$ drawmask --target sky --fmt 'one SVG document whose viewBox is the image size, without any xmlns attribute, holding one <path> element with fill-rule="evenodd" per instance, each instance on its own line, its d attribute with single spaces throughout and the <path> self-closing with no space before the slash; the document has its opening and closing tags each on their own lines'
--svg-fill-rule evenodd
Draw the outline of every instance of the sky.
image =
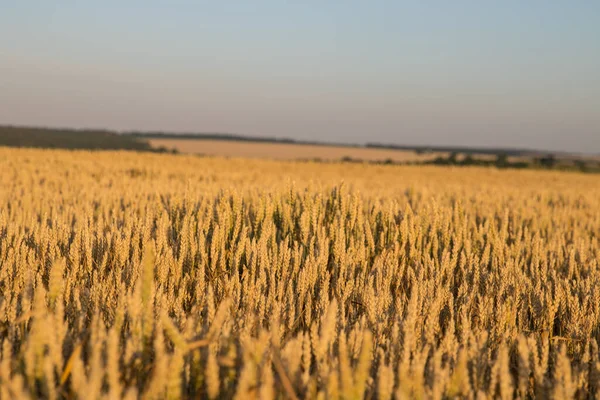
<svg viewBox="0 0 600 400">
<path fill-rule="evenodd" d="M 558 151 L 600 153 L 600 2 L 594 0 L 468 1 L 257 1 L 48 1 L 0 0 L 0 124 L 38 126 L 181 132 L 217 132 L 346 143 L 378 142 L 411 145 L 443 145 L 528 148 Z"/>
</svg>

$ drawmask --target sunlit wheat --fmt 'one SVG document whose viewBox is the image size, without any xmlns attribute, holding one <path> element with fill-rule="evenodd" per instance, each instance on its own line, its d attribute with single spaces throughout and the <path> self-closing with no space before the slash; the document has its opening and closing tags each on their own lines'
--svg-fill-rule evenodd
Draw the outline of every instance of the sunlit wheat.
<svg viewBox="0 0 600 400">
<path fill-rule="evenodd" d="M 593 175 L 540 171 L 285 162 L 114 152 L 82 152 L 0 149 L 0 398 L 162 399 L 195 398 L 347 398 L 597 398 L 600 393 L 600 245 L 600 179 Z"/>
</svg>

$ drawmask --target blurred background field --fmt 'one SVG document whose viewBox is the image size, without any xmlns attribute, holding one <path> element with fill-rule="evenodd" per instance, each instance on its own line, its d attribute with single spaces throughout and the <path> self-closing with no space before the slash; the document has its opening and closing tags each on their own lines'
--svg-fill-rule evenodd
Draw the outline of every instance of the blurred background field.
<svg viewBox="0 0 600 400">
<path fill-rule="evenodd" d="M 0 126 L 0 146 L 100 150 L 115 150 L 119 149 L 152 152 L 164 152 L 193 154 L 201 156 L 255 158 L 296 161 L 374 163 L 385 164 L 420 164 L 466 166 L 490 166 L 500 168 L 518 168 L 551 169 L 590 172 L 600 172 L 600 156 L 591 154 L 550 153 L 538 150 L 518 149 L 386 145 L 378 143 L 350 144 L 307 142 L 281 138 L 247 137 L 242 135 L 220 134 L 176 134 L 149 132 L 117 132 L 102 130 L 84 130 L 6 126 Z"/>
</svg>

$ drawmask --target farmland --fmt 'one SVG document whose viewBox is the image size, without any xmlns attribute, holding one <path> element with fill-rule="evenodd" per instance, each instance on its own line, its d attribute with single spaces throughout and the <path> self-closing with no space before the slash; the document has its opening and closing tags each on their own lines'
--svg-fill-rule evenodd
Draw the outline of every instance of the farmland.
<svg viewBox="0 0 600 400">
<path fill-rule="evenodd" d="M 396 163 L 433 160 L 437 156 L 445 153 L 430 152 L 423 154 L 418 154 L 413 151 L 405 150 L 395 150 L 345 146 L 332 146 L 291 143 L 278 143 L 242 141 L 183 139 L 158 139 L 152 138 L 148 140 L 152 148 L 164 148 L 184 153 L 197 154 L 211 156 L 252 158 L 265 158 L 279 160 L 309 160 L 338 161 L 344 159 L 349 159 L 365 161 L 377 161 L 382 162 L 388 160 Z"/>
<path fill-rule="evenodd" d="M 392 164 L 425 164 L 467 166 L 493 166 L 499 168 L 513 168 L 552 169 L 600 173 L 600 157 L 590 154 L 547 154 L 541 151 L 531 151 L 502 149 L 464 148 L 456 147 L 427 149 L 423 147 L 379 147 L 374 145 L 358 146 L 261 140 L 260 138 L 244 138 L 240 137 L 215 139 L 206 138 L 202 136 L 189 136 L 168 138 L 165 134 L 156 137 L 151 134 L 140 134 L 135 137 L 141 140 L 146 140 L 153 151 L 171 151 L 202 156 L 237 158 L 255 158 L 275 160 L 300 161 L 377 163 Z"/>
<path fill-rule="evenodd" d="M 347 398 L 591 398 L 600 396 L 600 179 L 598 175 L 554 171 L 302 162 L 109 151 L 103 152 L 0 148 L 0 398 L 170 399 L 189 398 Z"/>
</svg>

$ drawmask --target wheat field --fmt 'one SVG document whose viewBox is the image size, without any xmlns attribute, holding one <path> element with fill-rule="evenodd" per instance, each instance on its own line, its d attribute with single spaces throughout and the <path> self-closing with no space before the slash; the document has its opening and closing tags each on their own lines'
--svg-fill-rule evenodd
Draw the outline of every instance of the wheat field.
<svg viewBox="0 0 600 400">
<path fill-rule="evenodd" d="M 600 180 L 597 176 L 563 172 L 417 166 L 394 166 L 209 158 L 181 155 L 17 149 L 0 148 L 0 398 L 97 399 L 229 398 L 246 399 L 383 399 L 600 398 Z"/>
</svg>

